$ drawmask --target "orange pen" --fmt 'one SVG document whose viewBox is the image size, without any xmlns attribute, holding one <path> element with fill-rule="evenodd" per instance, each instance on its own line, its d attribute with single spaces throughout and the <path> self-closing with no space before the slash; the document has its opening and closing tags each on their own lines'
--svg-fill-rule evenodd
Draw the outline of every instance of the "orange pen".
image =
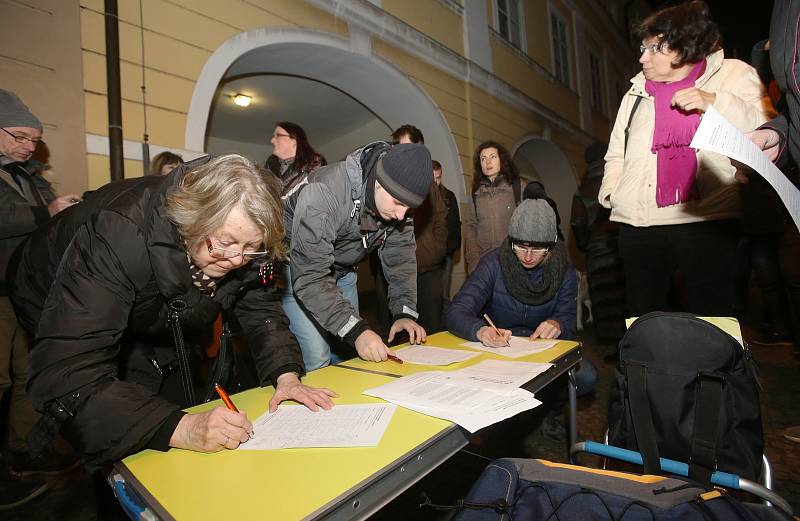
<svg viewBox="0 0 800 521">
<path fill-rule="evenodd" d="M 240 412 L 231 399 L 227 393 L 219 384 L 215 384 L 214 387 L 215 390 L 225 404 L 228 409 L 234 412 L 238 413 Z"/>
</svg>

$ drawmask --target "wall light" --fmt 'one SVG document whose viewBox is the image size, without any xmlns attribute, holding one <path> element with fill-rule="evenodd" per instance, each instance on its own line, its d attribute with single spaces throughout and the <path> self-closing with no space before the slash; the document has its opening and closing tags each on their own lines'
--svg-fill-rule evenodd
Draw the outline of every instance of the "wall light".
<svg viewBox="0 0 800 521">
<path fill-rule="evenodd" d="M 244 107 L 249 106 L 252 100 L 252 97 L 247 95 L 237 93 L 233 98 L 233 103 L 239 106 Z"/>
</svg>

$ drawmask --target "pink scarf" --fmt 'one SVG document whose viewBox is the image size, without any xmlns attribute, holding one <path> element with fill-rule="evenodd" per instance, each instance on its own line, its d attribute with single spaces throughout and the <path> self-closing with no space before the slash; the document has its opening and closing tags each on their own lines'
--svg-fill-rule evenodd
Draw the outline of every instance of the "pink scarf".
<svg viewBox="0 0 800 521">
<path fill-rule="evenodd" d="M 700 123 L 700 114 L 695 111 L 688 113 L 670 105 L 675 91 L 694 86 L 696 79 L 701 76 L 705 69 L 705 61 L 701 61 L 694 66 L 686 78 L 672 83 L 654 82 L 647 79 L 644 89 L 655 99 L 655 126 L 651 151 L 657 154 L 657 176 L 656 199 L 658 207 L 665 207 L 700 198 L 696 185 L 697 160 L 695 152 L 689 145 Z"/>
</svg>

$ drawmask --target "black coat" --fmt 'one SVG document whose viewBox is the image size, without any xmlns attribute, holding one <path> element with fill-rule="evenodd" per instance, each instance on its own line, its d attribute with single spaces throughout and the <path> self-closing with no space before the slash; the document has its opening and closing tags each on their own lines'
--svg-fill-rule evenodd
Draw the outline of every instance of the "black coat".
<svg viewBox="0 0 800 521">
<path fill-rule="evenodd" d="M 178 405 L 158 395 L 158 391 L 140 381 L 126 381 L 125 365 L 131 358 L 130 351 L 146 349 L 148 345 L 173 349 L 167 322 L 167 302 L 181 298 L 190 307 L 180 315 L 183 329 L 190 336 L 210 329 L 218 312 L 229 312 L 247 336 L 262 386 L 288 371 L 304 373 L 300 351 L 281 307 L 279 295 L 261 286 L 257 266 L 251 265 L 230 272 L 220 283 L 212 300 L 192 285 L 187 256 L 175 226 L 165 217 L 165 199 L 186 172 L 209 159 L 203 158 L 177 168 L 167 177 L 150 176 L 112 183 L 89 195 L 84 202 L 63 212 L 32 236 L 18 257 L 12 296 L 20 323 L 33 333 L 27 391 L 36 409 L 42 411 L 48 402 L 58 398 L 74 411 L 74 418 L 65 424 L 65 434 L 80 447 L 88 465 L 99 464 L 118 459 L 146 447 L 165 450 L 180 416 Z"/>
</svg>

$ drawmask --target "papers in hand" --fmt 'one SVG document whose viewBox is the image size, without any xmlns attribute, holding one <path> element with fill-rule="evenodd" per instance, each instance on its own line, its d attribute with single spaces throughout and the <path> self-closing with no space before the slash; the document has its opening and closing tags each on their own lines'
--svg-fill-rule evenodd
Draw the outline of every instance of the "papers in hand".
<svg viewBox="0 0 800 521">
<path fill-rule="evenodd" d="M 540 352 L 556 345 L 559 340 L 544 340 L 540 339 L 531 341 L 526 337 L 520 337 L 512 336 L 509 340 L 510 346 L 496 348 L 483 345 L 481 342 L 470 342 L 462 343 L 461 345 L 469 348 L 488 352 L 511 358 L 516 358 Z"/>
<path fill-rule="evenodd" d="M 800 192 L 757 146 L 715 109 L 713 105 L 708 107 L 695 134 L 690 145 L 692 148 L 706 150 L 724 155 L 747 165 L 764 177 L 775 190 L 788 210 L 796 226 L 800 229 Z"/>
<path fill-rule="evenodd" d="M 275 413 L 265 413 L 253 422 L 255 437 L 239 446 L 239 450 L 265 450 L 293 448 L 377 446 L 381 439 L 396 409 L 394 404 L 380 403 L 376 404 L 338 405 L 329 410 L 321 410 L 314 412 L 301 405 L 280 405 Z"/>
<path fill-rule="evenodd" d="M 364 394 L 380 398 L 420 413 L 452 421 L 473 432 L 542 404 L 529 392 L 514 386 L 520 380 L 520 376 L 510 376 L 506 378 L 497 375 L 499 367 L 491 363 L 488 368 L 448 372 L 438 371 L 425 372 L 407 376 L 375 388 L 365 390 Z M 525 367 L 529 376 L 523 379 L 523 383 L 536 375 L 533 371 L 546 368 Z M 519 364 L 515 362 L 493 361 L 502 364 Z M 516 373 L 522 372 L 524 368 L 518 367 Z M 550 364 L 524 364 L 529 366 Z M 500 388 L 502 392 L 490 390 Z"/>
<path fill-rule="evenodd" d="M 479 355 L 478 353 L 463 350 L 449 349 L 432 346 L 412 345 L 395 351 L 395 355 L 405 362 L 414 364 L 442 366 L 465 361 Z"/>
</svg>

